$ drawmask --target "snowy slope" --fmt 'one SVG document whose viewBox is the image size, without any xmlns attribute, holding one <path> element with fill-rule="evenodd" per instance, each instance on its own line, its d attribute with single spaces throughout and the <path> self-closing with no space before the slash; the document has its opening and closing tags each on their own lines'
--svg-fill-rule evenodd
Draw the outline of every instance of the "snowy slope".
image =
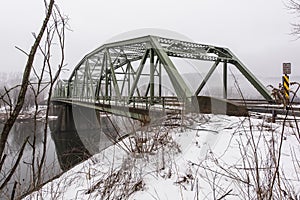
<svg viewBox="0 0 300 200">
<path fill-rule="evenodd" d="M 271 195 L 273 199 L 285 199 L 299 197 L 300 193 L 300 139 L 295 124 L 290 122 L 285 125 L 268 123 L 266 119 L 232 117 L 221 115 L 202 115 L 185 115 L 184 120 L 179 119 L 166 122 L 167 126 L 161 126 L 153 125 L 143 130 L 94 156 L 90 159 L 76 166 L 57 179 L 44 186 L 24 199 L 135 199 L 202 199 L 248 199 L 267 198 Z"/>
</svg>

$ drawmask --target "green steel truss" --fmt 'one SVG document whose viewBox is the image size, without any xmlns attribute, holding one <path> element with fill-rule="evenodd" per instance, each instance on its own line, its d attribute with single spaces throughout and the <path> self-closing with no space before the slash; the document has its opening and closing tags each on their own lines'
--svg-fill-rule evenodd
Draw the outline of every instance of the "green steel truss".
<svg viewBox="0 0 300 200">
<path fill-rule="evenodd" d="M 166 38 L 155 36 L 146 36 L 127 40 L 105 44 L 85 56 L 75 68 L 68 80 L 58 83 L 53 97 L 83 99 L 92 101 L 116 99 L 125 100 L 130 103 L 134 97 L 139 97 L 144 96 L 148 97 L 153 104 L 155 99 L 159 99 L 162 95 L 162 70 L 164 70 L 169 78 L 175 91 L 177 97 L 181 99 L 186 99 L 190 97 L 199 95 L 201 91 L 218 65 L 223 64 L 223 76 L 224 98 L 227 98 L 227 68 L 228 64 L 235 66 L 248 80 L 267 101 L 274 101 L 268 91 L 244 65 L 229 49 L 225 48 Z M 171 59 L 171 57 L 175 57 L 208 61 L 213 63 L 211 68 L 205 77 L 199 85 L 198 89 L 193 93 L 187 85 Z M 137 86 L 142 76 L 148 76 L 149 81 L 146 87 L 142 90 Z M 133 67 L 133 63 L 138 63 L 138 66 Z"/>
</svg>

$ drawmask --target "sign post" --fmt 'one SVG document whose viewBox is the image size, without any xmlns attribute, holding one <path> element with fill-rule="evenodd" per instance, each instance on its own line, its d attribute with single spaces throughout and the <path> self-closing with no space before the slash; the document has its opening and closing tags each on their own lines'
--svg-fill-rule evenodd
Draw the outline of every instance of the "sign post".
<svg viewBox="0 0 300 200">
<path fill-rule="evenodd" d="M 288 74 L 291 74 L 291 63 L 283 63 L 283 81 L 284 95 L 287 103 L 289 103 L 290 98 L 289 95 L 290 88 L 289 87 L 290 83 Z"/>
</svg>

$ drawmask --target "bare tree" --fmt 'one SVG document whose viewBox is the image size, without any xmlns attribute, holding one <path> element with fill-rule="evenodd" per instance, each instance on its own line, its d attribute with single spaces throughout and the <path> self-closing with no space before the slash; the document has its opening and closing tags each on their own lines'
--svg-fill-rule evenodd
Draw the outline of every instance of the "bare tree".
<svg viewBox="0 0 300 200">
<path fill-rule="evenodd" d="M 60 73 L 64 66 L 64 59 L 65 37 L 65 31 L 67 24 L 68 18 L 62 15 L 58 7 L 56 6 L 54 12 L 53 10 L 52 19 L 53 23 L 51 25 L 47 30 L 47 35 L 45 43 L 44 48 L 40 47 L 40 51 L 43 53 L 44 60 L 40 76 L 35 69 L 34 71 L 36 77 L 38 81 L 37 84 L 37 89 L 33 90 L 36 96 L 35 100 L 36 111 L 38 111 L 37 107 L 38 105 L 38 98 L 43 92 L 47 87 L 48 91 L 48 95 L 46 99 L 46 104 L 47 106 L 45 118 L 44 131 L 43 147 L 42 156 L 38 163 L 37 180 L 37 185 L 41 184 L 42 180 L 41 181 L 42 175 L 42 171 L 45 160 L 46 155 L 48 123 L 49 110 L 51 101 L 52 91 L 54 86 L 56 82 L 59 77 Z M 52 69 L 51 54 L 53 42 L 56 35 L 60 54 L 60 61 L 56 70 Z M 46 83 L 42 81 L 47 80 Z"/>
<path fill-rule="evenodd" d="M 300 16 L 300 0 L 287 0 L 286 5 L 287 9 L 289 10 L 294 14 L 295 14 L 298 19 Z M 298 22 L 293 22 L 292 24 L 291 22 L 292 28 L 292 35 L 294 35 L 298 38 L 296 39 L 300 38 L 300 23 Z"/>
<path fill-rule="evenodd" d="M 26 144 L 29 144 L 32 148 L 32 160 L 30 164 L 31 165 L 32 181 L 28 189 L 36 187 L 43 182 L 42 178 L 43 168 L 46 157 L 47 134 L 49 106 L 52 94 L 52 90 L 57 79 L 64 65 L 65 32 L 67 21 L 67 17 L 63 16 L 60 11 L 54 0 L 44 1 L 46 10 L 45 14 L 45 18 L 38 34 L 37 35 L 33 34 L 35 40 L 29 54 L 17 47 L 20 50 L 28 56 L 23 75 L 21 84 L 13 86 L 9 88 L 4 87 L 0 95 L 1 104 L 9 107 L 7 117 L 0 138 L 0 172 L 3 173 L 3 167 L 7 157 L 6 152 L 6 146 L 8 137 L 15 122 L 24 107 L 35 105 L 34 122 L 34 135 L 31 142 L 26 138 L 18 154 L 15 162 L 6 177 L 0 180 L 0 191 L 4 188 L 11 179 L 22 157 Z M 43 144 L 41 158 L 36 158 L 36 133 L 37 129 L 36 122 L 39 111 L 38 105 L 40 100 L 44 97 L 46 91 L 48 93 L 46 101 L 47 105 L 46 113 L 46 117 L 44 125 Z M 40 52 L 42 56 L 42 64 L 40 65 L 35 63 L 36 52 Z M 55 68 L 54 68 L 52 51 L 58 52 L 59 59 L 55 58 L 58 63 Z M 13 191 L 11 197 L 14 198 L 15 194 L 16 184 L 14 184 Z M 15 100 L 11 97 L 13 93 L 17 93 L 17 97 Z M 54 44 L 59 50 L 52 48 Z"/>
<path fill-rule="evenodd" d="M 7 139 L 11 129 L 17 118 L 23 106 L 27 89 L 29 83 L 29 79 L 36 52 L 42 39 L 44 33 L 47 27 L 47 25 L 51 16 L 53 7 L 54 5 L 54 0 L 51 0 L 48 7 L 46 16 L 42 26 L 38 35 L 34 43 L 28 56 L 27 62 L 24 69 L 22 82 L 20 91 L 18 97 L 17 102 L 14 108 L 12 113 L 6 122 L 2 131 L 0 141 L 0 153 L 1 161 L 3 158 L 3 154 Z"/>
</svg>

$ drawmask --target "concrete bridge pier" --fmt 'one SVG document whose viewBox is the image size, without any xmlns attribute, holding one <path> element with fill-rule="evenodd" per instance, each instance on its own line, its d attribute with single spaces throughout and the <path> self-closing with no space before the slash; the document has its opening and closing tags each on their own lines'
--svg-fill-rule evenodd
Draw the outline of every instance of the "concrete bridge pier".
<svg viewBox="0 0 300 200">
<path fill-rule="evenodd" d="M 50 109 L 50 115 L 57 116 L 57 120 L 51 121 L 50 124 L 49 122 L 51 131 L 57 130 L 59 127 L 59 131 L 73 131 L 96 129 L 100 129 L 100 113 L 95 110 L 95 109 L 78 106 L 69 104 L 53 104 Z"/>
<path fill-rule="evenodd" d="M 72 131 L 76 130 L 74 122 L 74 120 L 72 112 L 72 106 L 68 105 L 58 104 L 52 104 L 50 107 L 50 116 L 57 116 L 57 119 L 55 120 L 51 120 L 49 121 L 49 125 L 51 132 L 58 131 Z"/>
<path fill-rule="evenodd" d="M 56 104 L 52 104 L 50 110 L 50 115 L 59 116 L 56 120 L 49 121 L 49 125 L 51 132 L 51 136 L 54 142 L 57 155 L 58 159 L 61 169 L 65 171 L 84 160 L 85 160 L 91 156 L 91 154 L 85 146 L 82 141 L 77 131 L 76 132 L 76 127 L 74 121 L 72 109 L 72 106 L 68 105 Z"/>
<path fill-rule="evenodd" d="M 66 170 L 105 148 L 113 143 L 121 136 L 120 126 L 118 127 L 114 118 L 94 109 L 66 103 L 56 103 L 56 102 L 51 105 L 50 111 L 50 115 L 57 116 L 57 119 L 49 121 L 49 125 L 51 132 L 51 136 L 54 141 L 59 162 L 62 169 Z"/>
</svg>

